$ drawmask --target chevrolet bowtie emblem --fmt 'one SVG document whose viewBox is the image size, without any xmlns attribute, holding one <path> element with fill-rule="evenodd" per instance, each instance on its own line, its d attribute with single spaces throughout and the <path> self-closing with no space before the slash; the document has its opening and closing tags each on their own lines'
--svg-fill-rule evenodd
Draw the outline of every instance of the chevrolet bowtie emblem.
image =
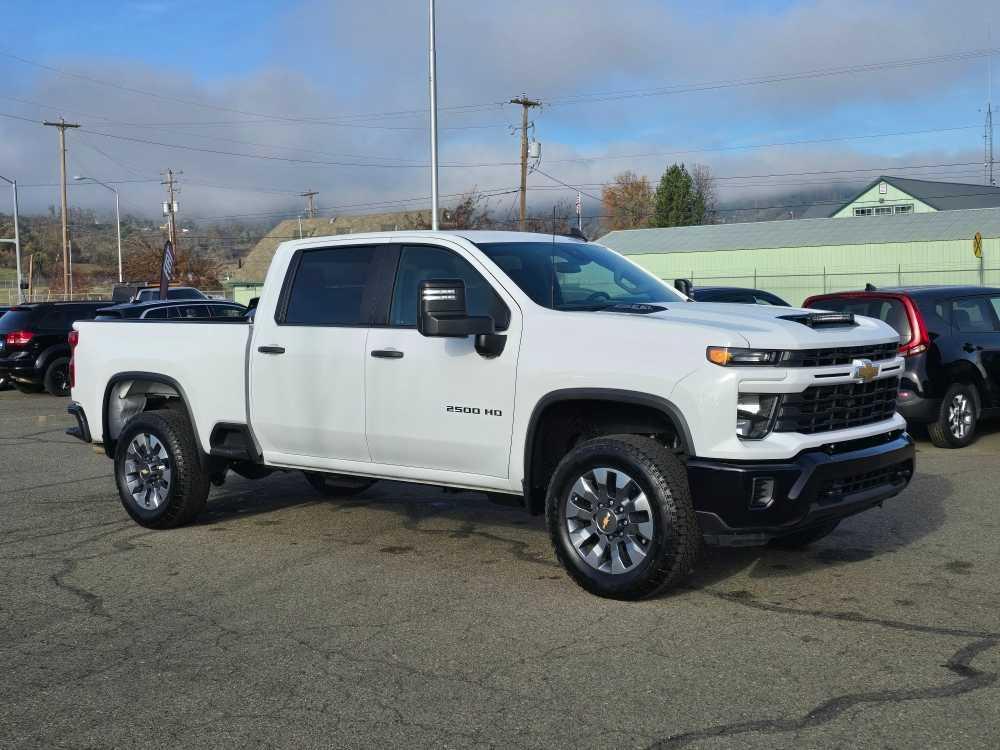
<svg viewBox="0 0 1000 750">
<path fill-rule="evenodd" d="M 876 378 L 880 372 L 880 368 L 869 360 L 854 360 L 853 377 L 864 382 L 870 382 Z"/>
<path fill-rule="evenodd" d="M 604 514 L 600 519 L 600 524 L 602 529 L 607 529 L 611 519 L 609 514 Z"/>
</svg>

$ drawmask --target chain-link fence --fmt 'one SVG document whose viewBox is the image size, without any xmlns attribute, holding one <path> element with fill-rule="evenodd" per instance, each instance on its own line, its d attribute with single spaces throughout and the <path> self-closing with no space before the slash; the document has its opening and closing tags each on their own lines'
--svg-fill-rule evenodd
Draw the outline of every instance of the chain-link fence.
<svg viewBox="0 0 1000 750">
<path fill-rule="evenodd" d="M 0 306 L 10 306 L 23 302 L 89 301 L 111 300 L 113 287 L 98 287 L 76 290 L 70 295 L 44 287 L 32 289 L 30 295 L 27 289 L 19 299 L 16 283 L 3 280 L 0 284 Z M 226 299 L 232 299 L 231 290 L 223 289 L 201 290 L 206 295 L 213 298 Z"/>
<path fill-rule="evenodd" d="M 971 285 L 1000 287 L 1000 268 L 982 266 L 933 268 L 898 265 L 897 267 L 866 270 L 821 267 L 816 269 L 790 269 L 786 272 L 754 269 L 749 273 L 722 275 L 712 272 L 692 270 L 675 274 L 690 279 L 695 287 L 726 286 L 754 288 L 772 292 L 794 305 L 799 305 L 809 296 L 824 293 L 864 289 L 867 283 L 880 288 L 886 287 L 936 285 Z M 668 281 L 673 282 L 673 276 Z"/>
</svg>

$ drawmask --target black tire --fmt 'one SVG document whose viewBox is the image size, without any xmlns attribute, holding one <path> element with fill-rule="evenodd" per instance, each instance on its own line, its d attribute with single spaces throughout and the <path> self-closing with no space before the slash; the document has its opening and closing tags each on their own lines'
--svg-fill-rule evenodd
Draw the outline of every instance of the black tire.
<svg viewBox="0 0 1000 750">
<path fill-rule="evenodd" d="M 118 439 L 114 455 L 115 473 L 121 501 L 128 514 L 140 525 L 154 529 L 168 529 L 183 525 L 193 520 L 205 507 L 210 485 L 209 475 L 203 464 L 193 430 L 186 415 L 175 410 L 157 410 L 142 413 L 129 420 Z M 155 507 L 145 507 L 134 498 L 129 487 L 129 477 L 138 478 L 128 465 L 129 449 L 135 439 L 143 434 L 151 436 L 163 447 L 163 463 L 170 471 L 169 485 L 160 504 Z"/>
<path fill-rule="evenodd" d="M 330 474 L 319 472 L 303 471 L 303 475 L 316 492 L 326 497 L 350 497 L 361 493 L 373 485 L 377 480 L 337 474 Z"/>
<path fill-rule="evenodd" d="M 69 358 L 61 357 L 50 363 L 46 369 L 43 381 L 44 388 L 50 395 L 62 397 L 70 395 L 69 368 Z"/>
<path fill-rule="evenodd" d="M 22 383 L 14 380 L 12 384 L 16 390 L 23 394 L 36 394 L 43 391 L 43 386 L 38 384 L 30 383 Z"/>
<path fill-rule="evenodd" d="M 694 567 L 702 546 L 702 537 L 693 507 L 685 467 L 674 453 L 651 438 L 629 435 L 611 435 L 588 440 L 578 445 L 560 461 L 550 481 L 546 501 L 547 524 L 556 555 L 574 581 L 590 593 L 607 598 L 633 600 L 653 595 L 678 584 Z M 634 513 L 616 508 L 615 529 L 623 529 L 615 539 L 596 534 L 597 516 L 591 503 L 592 525 L 591 539 L 600 539 L 590 548 L 591 552 L 607 541 L 607 548 L 598 555 L 601 560 L 608 556 L 607 566 L 613 566 L 611 551 L 614 546 L 621 560 L 627 556 L 628 523 L 637 524 L 634 516 L 651 519 L 653 534 L 647 539 L 632 537 L 644 543 L 644 556 L 640 561 L 628 560 L 632 567 L 616 573 L 603 571 L 587 561 L 571 540 L 567 510 L 571 498 L 583 499 L 572 491 L 578 479 L 595 476 L 603 468 L 622 473 L 632 480 L 648 501 L 649 512 Z M 612 504 L 603 513 L 608 513 L 619 503 L 618 488 L 625 496 L 638 497 L 630 483 L 619 489 L 616 477 Z M 574 533 L 580 539 L 578 528 Z"/>
<path fill-rule="evenodd" d="M 831 534 L 839 526 L 839 520 L 836 520 L 776 538 L 770 541 L 770 546 L 783 549 L 795 549 L 807 546 Z"/>
<path fill-rule="evenodd" d="M 937 420 L 927 426 L 929 438 L 936 447 L 947 449 L 964 448 L 974 440 L 979 417 L 979 408 L 980 402 L 978 390 L 974 385 L 959 383 L 955 383 L 948 389 L 942 401 Z M 966 410 L 960 415 L 956 415 L 955 410 Z"/>
</svg>

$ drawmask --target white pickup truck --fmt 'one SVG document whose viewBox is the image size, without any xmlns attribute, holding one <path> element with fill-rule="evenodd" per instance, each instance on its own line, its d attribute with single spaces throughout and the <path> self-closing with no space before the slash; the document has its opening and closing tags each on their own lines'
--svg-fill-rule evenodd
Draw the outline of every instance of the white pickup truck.
<svg viewBox="0 0 1000 750">
<path fill-rule="evenodd" d="M 631 600 L 671 586 L 692 570 L 703 543 L 804 545 L 830 533 L 842 518 L 880 504 L 906 487 L 914 471 L 914 448 L 895 406 L 901 363 L 898 334 L 879 320 L 788 308 L 694 302 L 631 262 L 599 244 L 548 235 L 472 231 L 451 233 L 404 232 L 303 239 L 282 244 L 273 259 L 253 321 L 131 320 L 77 323 L 72 338 L 72 435 L 103 446 L 113 464 L 122 503 L 138 524 L 163 529 L 190 522 L 204 508 L 211 484 L 221 484 L 229 470 L 253 479 L 277 470 L 299 470 L 320 493 L 360 492 L 381 478 L 520 496 L 530 513 L 545 513 L 556 554 L 578 584 L 598 595 Z"/>
</svg>

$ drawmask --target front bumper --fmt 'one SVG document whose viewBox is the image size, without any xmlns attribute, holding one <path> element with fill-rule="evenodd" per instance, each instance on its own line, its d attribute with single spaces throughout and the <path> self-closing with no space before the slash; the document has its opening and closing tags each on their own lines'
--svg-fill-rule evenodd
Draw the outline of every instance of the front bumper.
<svg viewBox="0 0 1000 750">
<path fill-rule="evenodd" d="M 913 475 L 915 451 L 912 439 L 905 433 L 897 432 L 864 441 L 806 451 L 787 461 L 744 462 L 693 458 L 688 462 L 688 476 L 695 508 L 703 534 L 709 543 L 728 545 L 762 544 L 774 538 L 861 512 L 898 494 L 906 487 Z M 761 489 L 769 486 L 767 479 L 774 483 L 772 491 L 762 494 Z"/>
<path fill-rule="evenodd" d="M 942 400 L 935 398 L 926 398 L 920 395 L 914 390 L 904 386 L 901 390 L 896 406 L 897 410 L 908 422 L 924 424 L 935 422 L 939 417 Z"/>
</svg>

